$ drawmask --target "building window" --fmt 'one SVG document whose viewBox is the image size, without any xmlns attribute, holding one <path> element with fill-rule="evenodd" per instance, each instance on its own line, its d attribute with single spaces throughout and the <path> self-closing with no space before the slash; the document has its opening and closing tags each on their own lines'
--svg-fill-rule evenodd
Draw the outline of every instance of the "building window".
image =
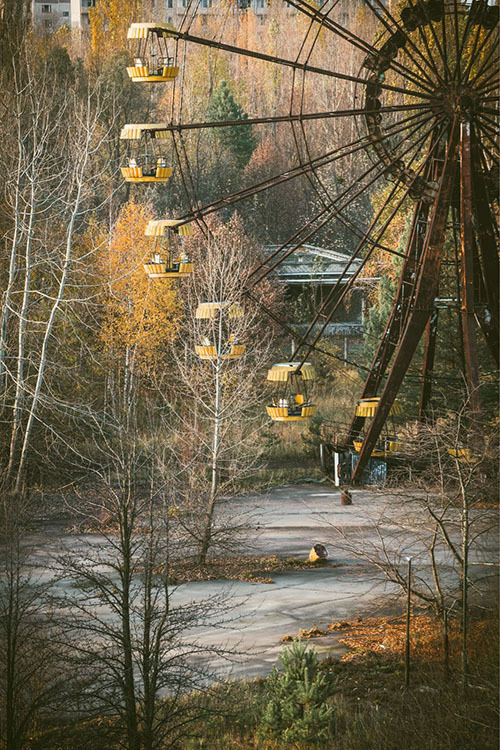
<svg viewBox="0 0 500 750">
<path fill-rule="evenodd" d="M 69 17 L 69 11 L 63 11 L 62 14 L 63 17 Z"/>
<path fill-rule="evenodd" d="M 167 21 L 167 23 L 172 25 L 173 23 L 173 17 L 171 16 L 167 16 L 166 23 Z"/>
<path fill-rule="evenodd" d="M 201 0 L 201 7 L 204 8 L 211 8 L 212 6 L 212 0 Z"/>
<path fill-rule="evenodd" d="M 81 3 L 84 4 L 87 8 L 91 8 L 95 7 L 95 0 L 86 0 L 85 3 Z"/>
<path fill-rule="evenodd" d="M 166 0 L 166 8 L 168 9 L 172 9 L 173 7 L 173 0 Z"/>
<path fill-rule="evenodd" d="M 184 8 L 187 7 L 187 0 L 182 0 L 182 5 Z"/>
<path fill-rule="evenodd" d="M 44 20 L 43 25 L 46 30 L 52 30 L 53 28 L 53 22 L 50 20 Z"/>
<path fill-rule="evenodd" d="M 44 13 L 52 13 L 52 6 L 47 4 L 43 5 L 42 4 L 41 12 Z"/>
</svg>

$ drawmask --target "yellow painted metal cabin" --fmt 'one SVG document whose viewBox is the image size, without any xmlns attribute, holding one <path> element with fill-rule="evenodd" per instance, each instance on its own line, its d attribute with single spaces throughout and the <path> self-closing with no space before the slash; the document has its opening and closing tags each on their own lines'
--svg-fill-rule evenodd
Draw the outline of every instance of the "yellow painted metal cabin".
<svg viewBox="0 0 500 750">
<path fill-rule="evenodd" d="M 265 407 L 269 416 L 273 421 L 284 422 L 299 422 L 310 418 L 317 412 L 317 405 L 313 404 L 308 397 L 307 390 L 307 383 L 314 381 L 316 376 L 314 368 L 310 363 L 304 363 L 301 367 L 299 362 L 276 363 L 268 372 L 266 381 L 277 384 L 276 391 L 272 402 Z"/>
<path fill-rule="evenodd" d="M 382 457 L 386 456 L 390 453 L 401 451 L 402 447 L 401 443 L 393 436 L 381 434 L 376 446 L 370 455 L 377 457 Z M 361 417 L 366 419 L 370 419 L 374 417 L 380 401 L 380 397 L 371 397 L 358 400 L 355 413 L 356 417 Z M 401 406 L 395 402 L 392 406 L 389 413 L 391 417 L 402 414 Z M 363 444 L 363 439 L 353 440 L 354 450 L 359 453 Z"/>
<path fill-rule="evenodd" d="M 188 257 L 182 250 L 177 256 L 170 247 L 169 233 L 173 233 L 183 237 L 190 237 L 194 231 L 192 224 L 181 224 L 179 220 L 171 219 L 169 220 L 150 220 L 145 229 L 145 236 L 153 237 L 152 252 L 152 260 L 143 266 L 146 273 L 150 278 L 171 278 L 178 279 L 190 275 L 194 270 L 194 263 L 190 262 Z"/>
<path fill-rule="evenodd" d="M 179 68 L 173 64 L 174 60 L 169 50 L 168 39 L 172 39 L 175 29 L 168 23 L 132 23 L 127 34 L 127 39 L 135 41 L 134 60 L 134 66 L 127 66 L 127 72 L 132 81 L 149 83 L 168 82 L 175 80 L 179 72 Z"/>
<path fill-rule="evenodd" d="M 163 142 L 168 137 L 168 133 L 161 129 L 166 127 L 164 123 L 156 124 L 127 124 L 121 129 L 120 140 L 127 140 L 129 154 L 126 166 L 121 167 L 122 175 L 127 182 L 145 183 L 150 182 L 166 182 L 171 176 L 173 171 L 172 167 L 167 166 L 168 157 Z"/>
<path fill-rule="evenodd" d="M 246 346 L 237 341 L 234 333 L 229 333 L 225 338 L 220 353 L 216 344 L 207 337 L 203 337 L 202 341 L 199 345 L 195 345 L 195 352 L 202 360 L 215 360 L 219 358 L 226 360 L 235 360 L 241 358 L 245 352 Z M 244 314 L 243 307 L 237 303 L 226 302 L 214 302 L 200 303 L 195 312 L 196 319 L 203 320 L 214 320 L 218 315 L 222 315 L 226 316 L 228 320 L 242 318 Z"/>
</svg>

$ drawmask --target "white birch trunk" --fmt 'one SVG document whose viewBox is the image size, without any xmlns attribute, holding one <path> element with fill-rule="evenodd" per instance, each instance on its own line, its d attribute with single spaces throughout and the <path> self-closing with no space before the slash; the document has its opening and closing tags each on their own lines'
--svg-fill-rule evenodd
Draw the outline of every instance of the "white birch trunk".
<svg viewBox="0 0 500 750">
<path fill-rule="evenodd" d="M 80 212 L 85 176 L 90 154 L 90 145 L 92 134 L 92 128 L 88 120 L 90 113 L 88 110 L 87 115 L 85 139 L 74 171 L 76 187 L 76 191 L 72 207 L 66 235 L 66 240 L 62 271 L 57 290 L 46 325 L 41 348 L 37 377 L 24 433 L 24 437 L 19 460 L 14 490 L 19 491 L 21 487 L 30 445 L 34 423 L 37 417 L 45 374 L 50 341 L 55 321 L 63 300 L 70 268 L 76 219 Z"/>
</svg>

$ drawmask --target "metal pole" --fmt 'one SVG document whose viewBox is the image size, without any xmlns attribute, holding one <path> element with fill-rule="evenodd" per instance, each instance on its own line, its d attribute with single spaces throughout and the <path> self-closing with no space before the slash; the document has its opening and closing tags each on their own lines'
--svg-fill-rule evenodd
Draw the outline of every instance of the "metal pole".
<svg viewBox="0 0 500 750">
<path fill-rule="evenodd" d="M 411 608 L 411 563 L 412 559 L 410 556 L 408 559 L 407 584 L 407 599 L 406 622 L 405 652 L 405 686 L 409 688 L 410 682 L 410 630 Z"/>
</svg>

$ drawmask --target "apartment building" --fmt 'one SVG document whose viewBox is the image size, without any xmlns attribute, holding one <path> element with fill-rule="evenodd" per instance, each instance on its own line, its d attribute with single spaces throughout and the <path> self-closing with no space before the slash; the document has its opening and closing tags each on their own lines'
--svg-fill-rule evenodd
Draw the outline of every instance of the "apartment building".
<svg viewBox="0 0 500 750">
<path fill-rule="evenodd" d="M 95 5 L 96 0 L 32 0 L 32 15 L 34 24 L 49 32 L 55 31 L 64 24 L 72 28 L 85 28 L 89 25 L 88 10 Z"/>
<path fill-rule="evenodd" d="M 88 11 L 100 0 L 32 0 L 33 23 L 49 31 L 54 31 L 64 24 L 77 29 L 85 29 L 89 24 Z M 251 12 L 263 20 L 268 14 L 272 2 L 276 3 L 279 0 L 199 0 L 196 13 L 203 17 L 217 12 L 231 4 L 235 12 Z M 153 4 L 156 19 L 176 25 L 180 23 L 187 9 L 189 0 L 156 0 Z M 371 0 L 339 0 L 336 11 L 338 20 L 342 23 L 348 22 L 349 16 L 356 11 L 360 4 L 371 2 Z M 294 7 L 286 2 L 285 6 L 291 16 L 297 12 Z M 323 11 L 328 11 L 328 6 L 322 5 Z"/>
</svg>

